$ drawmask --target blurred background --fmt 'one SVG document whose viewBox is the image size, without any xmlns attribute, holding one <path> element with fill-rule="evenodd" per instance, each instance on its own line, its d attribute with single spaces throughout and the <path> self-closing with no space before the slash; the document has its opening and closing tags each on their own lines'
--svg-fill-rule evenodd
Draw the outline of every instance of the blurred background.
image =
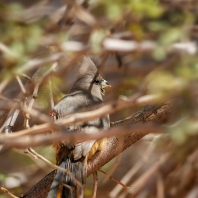
<svg viewBox="0 0 198 198">
<path fill-rule="evenodd" d="M 146 94 L 156 94 L 160 99 L 160 104 L 170 101 L 174 102 L 174 113 L 165 118 L 161 123 L 166 129 L 159 134 L 150 134 L 137 142 L 103 167 L 102 169 L 118 180 L 128 176 L 128 186 L 134 182 L 144 173 L 149 170 L 168 152 L 178 157 L 176 168 L 169 172 L 166 178 L 159 179 L 157 191 L 148 194 L 146 189 L 134 197 L 186 197 L 191 198 L 198 197 L 197 178 L 197 117 L 198 59 L 197 55 L 198 21 L 198 1 L 192 0 L 104 0 L 45 0 L 41 1 L 25 0 L 18 1 L 10 0 L 0 0 L 0 122 L 2 126 L 12 106 L 10 102 L 17 98 L 21 90 L 15 75 L 18 75 L 24 85 L 28 82 L 26 75 L 32 77 L 39 68 L 45 71 L 50 68 L 54 60 L 45 61 L 63 52 L 64 57 L 56 58 L 59 62 L 59 67 L 50 77 L 54 102 L 56 102 L 69 92 L 76 78 L 79 65 L 78 55 L 85 53 L 91 57 L 96 64 L 105 79 L 111 84 L 111 88 L 107 88 L 104 101 L 109 102 L 122 98 L 126 98 L 138 92 Z M 5 187 L 18 196 L 27 191 L 42 178 L 52 170 L 45 162 L 31 158 L 22 149 L 12 148 L 0 152 L 0 186 Z M 96 197 L 116 197 L 129 198 L 135 196 L 122 188 L 118 191 L 117 184 L 99 172 L 99 188 Z M 49 79 L 45 79 L 39 88 L 38 95 L 33 107 L 47 116 L 51 110 L 48 83 Z M 114 113 L 110 116 L 111 122 L 122 120 L 134 114 L 143 107 L 138 106 L 131 108 L 126 108 Z M 42 146 L 33 149 L 55 164 L 55 154 L 52 146 Z M 11 131 L 15 132 L 23 129 L 24 115 L 20 113 Z M 92 188 L 92 175 L 87 180 L 85 195 L 91 198 Z M 30 126 L 43 122 L 35 117 L 31 117 Z M 0 198 L 9 197 L 0 190 Z M 77 59 L 73 64 L 67 64 L 72 59 Z M 43 63 L 33 64 L 38 60 Z M 26 102 L 30 103 L 30 96 Z"/>
</svg>

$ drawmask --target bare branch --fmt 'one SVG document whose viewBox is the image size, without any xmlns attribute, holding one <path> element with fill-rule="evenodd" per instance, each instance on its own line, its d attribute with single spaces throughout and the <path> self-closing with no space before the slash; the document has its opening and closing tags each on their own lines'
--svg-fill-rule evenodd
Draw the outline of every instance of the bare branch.
<svg viewBox="0 0 198 198">
<path fill-rule="evenodd" d="M 93 187 L 92 198 L 96 198 L 97 190 L 98 182 L 98 178 L 97 171 L 93 173 Z"/>
<path fill-rule="evenodd" d="M 33 107 L 33 105 L 37 97 L 38 91 L 40 86 L 44 79 L 48 76 L 53 72 L 54 72 L 57 66 L 57 62 L 55 62 L 36 82 L 35 85 L 32 97 L 29 104 L 27 108 L 29 110 L 27 111 L 31 111 Z M 28 113 L 25 113 L 24 117 L 25 117 L 24 121 L 24 125 L 26 129 L 29 128 L 30 128 L 29 122 L 30 116 Z"/>
<path fill-rule="evenodd" d="M 1 190 L 8 195 L 13 198 L 20 198 L 14 195 L 5 188 L 3 187 L 1 187 Z"/>
<path fill-rule="evenodd" d="M 121 182 L 125 183 L 126 185 L 130 180 L 138 171 L 142 166 L 144 164 L 147 162 L 150 156 L 150 155 L 154 149 L 155 145 L 154 147 L 154 142 L 150 142 L 152 143 L 150 144 L 148 149 L 146 151 L 142 156 L 143 156 L 140 160 L 136 162 L 134 166 L 129 170 L 121 180 Z M 110 196 L 111 198 L 116 197 L 118 197 L 118 195 L 122 189 L 120 186 L 121 185 L 116 185 L 112 191 L 110 192 Z M 126 192 L 124 192 L 123 195 L 124 198 L 126 193 Z"/>
<path fill-rule="evenodd" d="M 28 148 L 28 151 L 34 155 L 32 156 L 35 156 L 39 159 L 43 161 L 53 168 L 64 172 L 68 174 L 74 181 L 76 184 L 82 188 L 82 185 L 68 169 L 61 168 L 61 167 L 56 165 L 52 163 L 41 155 L 36 152 L 36 151 L 31 148 Z"/>
<path fill-rule="evenodd" d="M 125 189 L 129 188 L 126 186 L 126 185 L 112 177 L 112 176 L 109 175 L 105 172 L 100 169 L 98 171 L 102 173 L 110 179 L 120 185 Z"/>
<path fill-rule="evenodd" d="M 26 92 L 26 91 L 24 86 L 20 78 L 18 77 L 20 76 L 16 76 L 16 78 L 20 87 L 21 91 L 25 96 Z"/>
<path fill-rule="evenodd" d="M 139 134 L 141 133 L 134 133 L 122 136 L 117 137 L 109 138 L 107 143 L 104 149 L 93 156 L 88 162 L 87 170 L 88 174 L 89 175 L 98 170 L 105 164 L 121 153 L 124 150 L 147 134 L 146 130 L 145 133 Z M 46 194 L 49 190 L 54 177 L 55 172 L 53 171 L 50 173 L 40 181 L 26 193 L 21 197 L 24 198 L 45 198 Z M 145 119 L 144 114 L 142 114 L 142 120 Z M 165 112 L 168 107 L 167 105 L 164 109 Z M 164 114 L 165 116 L 169 116 L 168 114 Z"/>
<path fill-rule="evenodd" d="M 79 122 L 91 120 L 100 117 L 104 116 L 107 114 L 111 114 L 115 112 L 124 108 L 139 105 L 145 105 L 152 104 L 157 102 L 159 98 L 155 95 L 151 95 L 141 96 L 141 98 L 139 94 L 132 96 L 126 100 L 124 100 L 120 99 L 114 102 L 111 102 L 95 110 L 89 111 L 90 112 L 77 113 L 69 115 L 62 119 L 57 120 L 55 123 L 58 126 L 63 126 Z M 29 128 L 31 129 L 22 130 L 16 134 L 10 134 L 9 136 L 11 137 L 32 134 L 37 134 L 46 132 L 50 130 L 51 130 L 51 124 L 47 123 Z M 4 138 L 3 134 L 1 138 Z"/>
<path fill-rule="evenodd" d="M 21 148 L 25 148 L 29 146 L 35 146 L 51 144 L 51 143 L 65 139 L 72 142 L 87 140 L 97 140 L 106 137 L 111 137 L 116 135 L 121 136 L 122 134 L 123 136 L 122 131 L 124 131 L 124 134 L 128 134 L 139 133 L 139 134 L 146 133 L 161 133 L 164 129 L 164 128 L 157 125 L 151 124 L 133 124 L 135 125 L 111 128 L 108 132 L 106 131 L 100 131 L 100 133 L 92 134 L 88 134 L 80 133 L 82 134 L 74 133 L 67 133 L 66 131 L 60 132 L 53 134 L 49 134 L 45 136 L 41 135 L 36 135 L 41 133 L 42 132 L 46 132 L 46 130 L 41 131 L 43 130 L 38 126 L 31 127 L 34 129 L 34 136 L 30 135 L 29 136 L 22 134 L 24 138 L 21 138 L 21 134 L 14 133 L 9 135 L 5 135 L 3 134 L 1 135 L 0 144 L 6 144 L 10 146 L 13 146 Z M 26 129 L 28 133 L 30 129 Z"/>
</svg>

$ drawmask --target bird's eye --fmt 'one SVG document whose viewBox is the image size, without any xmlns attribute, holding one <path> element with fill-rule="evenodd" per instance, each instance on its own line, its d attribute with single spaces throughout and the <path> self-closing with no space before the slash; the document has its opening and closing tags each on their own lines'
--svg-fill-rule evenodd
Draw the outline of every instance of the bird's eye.
<svg viewBox="0 0 198 198">
<path fill-rule="evenodd" d="M 99 80 L 95 80 L 94 83 L 98 85 L 100 84 L 100 81 Z"/>
</svg>

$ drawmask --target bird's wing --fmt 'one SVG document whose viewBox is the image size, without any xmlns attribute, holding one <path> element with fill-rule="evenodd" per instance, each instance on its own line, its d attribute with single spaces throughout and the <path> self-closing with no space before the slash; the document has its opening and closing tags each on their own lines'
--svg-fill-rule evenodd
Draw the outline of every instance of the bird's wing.
<svg viewBox="0 0 198 198">
<path fill-rule="evenodd" d="M 79 91 L 77 92 L 71 93 L 67 95 L 63 98 L 55 105 L 54 110 L 54 111 L 57 115 L 58 116 L 57 119 L 67 116 L 69 114 L 74 113 L 80 110 L 84 107 L 87 106 L 88 101 L 87 100 L 86 95 L 82 94 L 84 93 Z"/>
<path fill-rule="evenodd" d="M 74 113 L 86 108 L 87 107 L 93 106 L 94 101 L 89 98 L 83 91 L 76 91 L 78 92 L 71 93 L 66 96 L 61 100 L 58 102 L 54 109 L 55 114 L 57 115 L 57 119 L 67 116 L 69 114 Z M 98 132 L 102 125 L 104 125 L 104 128 L 107 129 L 109 128 L 108 123 L 108 116 L 107 116 L 103 119 L 97 119 L 83 123 L 78 123 L 69 127 L 70 130 L 79 130 L 80 128 L 80 131 L 85 133 L 92 134 Z M 73 154 L 75 160 L 77 160 L 81 158 L 81 157 L 85 157 L 89 152 L 95 141 L 96 140 L 91 140 L 93 141 L 88 141 L 72 143 L 68 142 L 69 143 L 65 143 L 65 145 L 68 149 L 72 149 L 72 156 Z M 100 102 L 96 101 L 96 105 Z"/>
<path fill-rule="evenodd" d="M 92 147 L 95 142 L 95 140 L 90 140 L 92 141 L 88 141 L 80 142 L 76 144 L 75 143 L 75 147 L 72 152 L 75 160 L 77 160 L 83 156 L 84 157 L 86 157 Z M 93 134 L 98 132 L 100 130 L 96 127 L 92 126 L 87 126 L 83 128 L 82 131 L 87 134 Z"/>
</svg>

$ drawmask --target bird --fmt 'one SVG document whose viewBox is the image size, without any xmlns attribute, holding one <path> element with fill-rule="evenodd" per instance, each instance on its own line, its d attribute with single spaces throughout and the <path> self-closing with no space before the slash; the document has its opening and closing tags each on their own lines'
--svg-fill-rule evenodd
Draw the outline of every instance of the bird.
<svg viewBox="0 0 198 198">
<path fill-rule="evenodd" d="M 78 73 L 77 79 L 74 84 L 69 93 L 60 100 L 54 107 L 52 113 L 54 120 L 60 119 L 69 115 L 76 112 L 80 112 L 87 111 L 95 106 L 99 105 L 103 103 L 103 97 L 105 93 L 105 88 L 111 85 L 107 81 L 103 79 L 99 73 L 97 68 L 93 61 L 87 56 L 83 56 Z M 104 138 L 100 140 L 83 141 L 73 142 L 63 141 L 53 144 L 56 152 L 56 164 L 64 169 L 68 169 L 77 180 L 84 186 L 85 184 L 87 173 L 86 167 L 87 165 L 87 160 L 93 156 L 97 152 L 103 149 L 108 139 Z M 83 197 L 83 193 L 81 189 L 69 175 L 60 170 L 57 170 L 53 181 L 48 194 L 48 198 L 76 198 L 80 196 Z M 110 127 L 110 119 L 108 114 L 102 118 L 98 118 L 90 121 L 77 123 L 67 126 L 64 128 L 67 133 L 70 132 L 91 134 L 99 132 L 102 130 L 108 130 Z M 69 187 L 61 186 L 62 183 L 67 185 Z"/>
</svg>

